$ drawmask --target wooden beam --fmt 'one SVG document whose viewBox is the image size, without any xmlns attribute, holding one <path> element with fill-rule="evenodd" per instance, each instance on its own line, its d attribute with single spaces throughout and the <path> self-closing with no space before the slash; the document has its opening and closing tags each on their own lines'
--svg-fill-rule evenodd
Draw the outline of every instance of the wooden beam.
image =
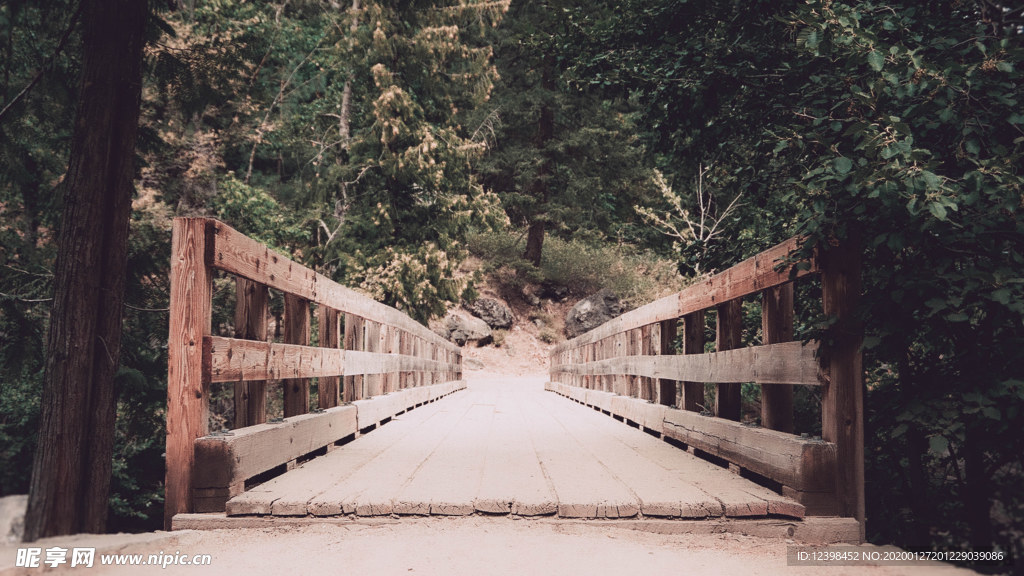
<svg viewBox="0 0 1024 576">
<path fill-rule="evenodd" d="M 164 527 L 169 530 L 174 514 L 192 511 L 192 473 L 194 465 L 193 442 L 198 438 L 207 435 L 209 390 L 203 379 L 203 340 L 211 331 L 212 274 L 206 264 L 209 250 L 212 246 L 212 227 L 207 219 L 177 218 L 172 223 L 172 246 L 170 280 L 170 307 L 168 353 L 168 391 Z"/>
<path fill-rule="evenodd" d="M 837 445 L 837 501 L 840 516 L 854 517 L 860 522 L 863 536 L 865 506 L 864 493 L 863 371 L 861 348 L 863 330 L 855 316 L 861 285 L 860 275 L 861 255 L 859 243 L 849 240 L 844 244 L 829 250 L 823 257 L 822 294 L 824 313 L 836 321 L 830 326 L 827 341 L 820 354 L 822 376 L 825 381 L 822 399 L 822 438 Z"/>
<path fill-rule="evenodd" d="M 716 351 L 720 352 L 739 348 L 741 344 L 742 330 L 742 300 L 730 300 L 717 306 L 716 325 Z M 741 419 L 741 380 L 733 382 L 719 382 L 715 402 L 715 415 L 721 418 L 737 421 Z"/>
<path fill-rule="evenodd" d="M 195 441 L 195 451 L 197 462 L 194 485 L 198 488 L 216 488 L 227 487 L 279 466 L 356 432 L 357 428 L 357 409 L 353 406 L 339 406 L 322 413 L 298 415 L 280 423 L 266 423 L 234 431 L 232 436 L 206 436 Z"/>
<path fill-rule="evenodd" d="M 364 340 L 364 321 L 361 317 L 351 314 L 345 314 L 344 349 L 347 351 L 362 351 Z M 359 375 L 350 375 L 343 378 L 344 388 L 344 401 L 351 402 L 362 398 L 363 390 L 363 376 Z"/>
<path fill-rule="evenodd" d="M 292 294 L 348 314 L 354 314 L 366 319 L 401 328 L 448 349 L 457 349 L 455 345 L 443 339 L 402 312 L 373 300 L 350 289 L 344 287 L 272 250 L 254 239 L 249 238 L 223 223 L 213 220 L 208 220 L 214 227 L 215 235 L 209 263 L 213 267 L 250 279 L 286 293 Z"/>
<path fill-rule="evenodd" d="M 381 352 L 381 323 L 373 321 L 367 321 L 365 325 L 365 343 L 364 350 L 373 353 Z M 383 394 L 382 385 L 382 376 L 376 373 L 368 373 L 365 377 L 365 387 L 366 393 L 365 398 L 369 398 Z"/>
<path fill-rule="evenodd" d="M 204 339 L 207 352 L 203 377 L 209 382 L 223 382 L 293 378 L 297 379 L 330 376 L 349 376 L 369 374 L 379 374 L 397 371 L 454 371 L 457 365 L 411 356 L 272 343 L 209 336 Z"/>
<path fill-rule="evenodd" d="M 794 333 L 794 287 L 792 282 L 780 286 L 768 289 L 763 292 L 762 313 L 762 340 L 765 345 L 791 341 Z M 761 425 L 766 428 L 790 433 L 794 433 L 793 404 L 793 396 L 794 392 L 792 387 L 774 384 L 761 384 Z"/>
<path fill-rule="evenodd" d="M 815 492 L 832 490 L 835 482 L 836 445 L 818 440 L 803 438 L 786 433 L 748 426 L 732 421 L 679 410 L 667 409 L 664 418 L 664 434 L 674 439 L 797 490 Z"/>
<path fill-rule="evenodd" d="M 592 343 L 623 331 L 690 314 L 791 281 L 790 267 L 775 271 L 777 265 L 799 247 L 801 238 L 793 237 L 698 284 L 691 286 L 676 294 L 663 298 L 620 316 L 588 332 L 557 346 L 556 350 L 568 349 Z M 808 269 L 795 271 L 795 278 L 820 272 L 817 259 L 811 259 Z"/>
<path fill-rule="evenodd" d="M 765 383 L 819 385 L 818 366 L 815 354 L 818 347 L 817 343 L 788 342 L 770 345 L 747 347 L 727 351 L 693 355 L 665 356 L 630 356 L 577 364 L 558 366 L 559 371 L 583 375 L 627 374 L 677 380 L 694 380 L 711 383 L 736 381 Z"/>
<path fill-rule="evenodd" d="M 262 341 L 267 340 L 269 304 L 268 291 L 266 287 L 250 280 L 240 277 L 236 278 L 235 338 Z M 234 416 L 233 428 L 240 428 L 265 422 L 266 418 L 266 381 L 250 381 L 238 380 L 234 386 Z"/>
<path fill-rule="evenodd" d="M 658 336 L 659 355 L 666 356 L 675 355 L 676 351 L 674 345 L 674 340 L 677 335 L 677 319 L 661 321 Z M 677 382 L 672 379 L 661 378 L 657 380 L 658 386 L 658 393 L 657 402 L 662 405 L 676 407 L 677 403 Z"/>
<path fill-rule="evenodd" d="M 705 328 L 705 311 L 697 311 L 683 317 L 684 327 L 683 355 L 699 355 L 704 354 Z M 698 412 L 704 411 L 706 407 L 705 391 L 704 382 L 694 378 L 688 381 L 684 381 L 682 385 L 683 401 L 681 408 L 687 411 Z"/>
<path fill-rule="evenodd" d="M 320 347 L 328 349 L 338 349 L 341 342 L 340 337 L 340 312 L 320 304 L 318 308 L 318 331 Z M 325 409 L 339 405 L 340 376 L 320 376 L 318 380 L 318 408 Z"/>
<path fill-rule="evenodd" d="M 285 343 L 304 347 L 308 347 L 310 340 L 310 310 L 309 301 L 302 297 L 286 293 L 284 297 L 285 309 L 285 322 L 284 339 Z M 284 416 L 288 417 L 307 413 L 309 409 L 309 378 L 288 378 L 281 383 L 284 389 Z"/>
</svg>

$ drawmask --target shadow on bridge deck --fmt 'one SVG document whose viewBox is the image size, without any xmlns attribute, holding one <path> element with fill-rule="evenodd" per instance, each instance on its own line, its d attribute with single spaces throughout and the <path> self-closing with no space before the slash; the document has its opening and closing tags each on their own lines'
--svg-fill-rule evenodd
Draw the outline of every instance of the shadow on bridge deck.
<svg viewBox="0 0 1024 576">
<path fill-rule="evenodd" d="M 600 413 L 544 390 L 545 377 L 514 377 L 471 372 L 466 390 L 396 417 L 377 430 L 249 490 L 227 502 L 227 518 L 253 516 L 324 518 L 339 517 L 502 515 L 567 519 L 663 519 L 683 520 L 782 519 L 791 524 L 803 516 L 803 506 L 771 490 Z M 183 517 L 179 527 L 195 527 Z"/>
</svg>

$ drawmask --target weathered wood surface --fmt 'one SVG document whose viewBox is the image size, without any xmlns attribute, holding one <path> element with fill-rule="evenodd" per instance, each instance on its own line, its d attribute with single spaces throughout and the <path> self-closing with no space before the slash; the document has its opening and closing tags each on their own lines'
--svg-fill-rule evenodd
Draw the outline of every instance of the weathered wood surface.
<svg viewBox="0 0 1024 576">
<path fill-rule="evenodd" d="M 683 343 L 683 355 L 696 355 L 703 354 L 705 337 L 704 333 L 705 317 L 704 311 L 697 311 L 683 317 L 684 326 Z M 700 412 L 705 409 L 705 394 L 704 383 L 700 381 L 684 381 L 681 386 L 682 390 L 682 402 L 679 408 L 689 411 Z"/>
<path fill-rule="evenodd" d="M 209 391 L 203 380 L 203 353 L 204 339 L 211 331 L 211 313 L 212 279 L 204 260 L 207 252 L 212 246 L 212 228 L 206 219 L 174 219 L 173 226 L 170 284 L 171 288 L 171 301 L 168 349 L 168 388 L 165 499 L 165 528 L 170 528 L 172 516 L 180 512 L 187 512 L 191 509 L 192 471 L 194 460 L 193 442 L 207 433 Z"/>
<path fill-rule="evenodd" d="M 822 400 L 822 438 L 838 445 L 836 490 L 839 515 L 856 518 L 861 524 L 863 537 L 865 511 L 864 478 L 864 411 L 863 398 L 864 390 L 861 346 L 863 331 L 856 318 L 855 311 L 861 288 L 861 248 L 856 241 L 848 240 L 846 244 L 830 251 L 823 257 L 822 296 L 824 313 L 836 321 L 830 328 L 830 343 L 821 353 L 821 371 L 824 382 Z"/>
<path fill-rule="evenodd" d="M 624 396 L 589 393 L 581 396 L 578 388 L 556 383 L 548 383 L 549 390 L 591 406 L 595 406 L 708 453 L 727 460 L 749 470 L 797 490 L 806 491 L 831 491 L 834 485 L 835 445 L 823 441 L 803 438 L 781 432 L 746 426 L 732 421 L 651 404 L 644 401 Z"/>
<path fill-rule="evenodd" d="M 341 333 L 340 324 L 341 314 L 336 310 L 320 305 L 317 312 L 318 316 L 318 332 L 320 348 L 337 349 L 341 343 Z M 341 381 L 340 376 L 323 376 L 318 378 L 318 407 L 324 410 L 338 405 L 340 401 L 340 387 Z"/>
<path fill-rule="evenodd" d="M 675 355 L 674 340 L 677 336 L 678 324 L 676 319 L 661 322 L 656 335 L 658 354 L 663 356 L 670 355 Z M 676 406 L 678 401 L 678 382 L 673 379 L 660 378 L 656 380 L 658 389 L 657 396 L 657 402 L 662 405 L 667 406 Z"/>
<path fill-rule="evenodd" d="M 764 344 L 773 344 L 791 341 L 794 335 L 794 287 L 793 282 L 763 291 L 762 314 L 762 332 Z M 792 387 L 775 384 L 763 384 L 761 388 L 762 427 L 789 433 L 794 433 L 794 421 L 793 404 L 794 392 Z"/>
<path fill-rule="evenodd" d="M 458 366 L 428 359 L 402 355 L 294 345 L 234 339 L 208 335 L 203 342 L 208 349 L 207 364 L 204 371 L 208 382 L 227 382 L 241 380 L 257 380 L 376 374 L 398 371 L 455 371 Z"/>
<path fill-rule="evenodd" d="M 244 278 L 238 277 L 236 284 L 235 338 L 262 341 L 267 341 L 269 305 L 268 291 L 266 287 Z M 240 428 L 264 422 L 266 418 L 266 381 L 247 381 L 239 379 L 234 385 L 234 394 L 235 416 L 232 428 Z"/>
<path fill-rule="evenodd" d="M 211 266 L 348 314 L 353 314 L 365 319 L 397 327 L 451 350 L 456 350 L 457 346 L 443 339 L 405 314 L 340 285 L 321 275 L 281 255 L 255 240 L 249 238 L 223 223 L 212 220 L 205 220 L 213 227 L 214 235 L 208 262 Z"/>
<path fill-rule="evenodd" d="M 776 266 L 798 248 L 800 239 L 792 238 L 703 281 L 691 286 L 676 294 L 663 298 L 622 315 L 588 332 L 557 346 L 555 351 L 573 348 L 596 342 L 624 331 L 684 316 L 691 313 L 714 307 L 722 303 L 756 293 L 791 281 L 790 266 L 778 271 Z M 811 259 L 809 268 L 795 271 L 796 278 L 819 272 L 817 260 Z"/>
<path fill-rule="evenodd" d="M 721 352 L 735 349 L 739 349 L 742 344 L 742 302 L 738 300 L 731 300 L 717 305 L 716 324 L 716 351 Z M 718 382 L 715 398 L 715 415 L 729 420 L 739 421 L 741 417 L 741 378 L 733 381 L 705 380 Z"/>
<path fill-rule="evenodd" d="M 439 399 L 465 387 L 463 382 L 453 382 L 436 385 L 433 398 L 429 389 L 412 390 L 362 401 L 350 405 L 331 408 L 321 413 L 304 414 L 287 418 L 282 422 L 266 423 L 233 431 L 231 436 L 214 435 L 198 438 L 195 442 L 196 467 L 193 476 L 194 486 L 198 488 L 226 488 L 282 465 L 358 432 L 361 420 L 369 418 L 375 423 L 391 417 L 429 399 Z"/>
<path fill-rule="evenodd" d="M 526 516 L 553 515 L 576 518 L 704 518 L 779 515 L 803 517 L 803 508 L 798 503 L 591 410 L 545 392 L 541 379 L 472 380 L 467 391 L 403 414 L 377 430 L 229 501 L 228 514 L 271 514 L 285 516 L 341 516 L 512 514 Z"/>
<path fill-rule="evenodd" d="M 283 339 L 286 344 L 308 347 L 310 343 L 310 310 L 309 301 L 304 298 L 290 294 L 284 294 L 285 322 Z M 309 378 L 297 376 L 282 380 L 284 411 L 284 416 L 288 417 L 307 413 L 309 409 Z"/>
<path fill-rule="evenodd" d="M 704 382 L 748 382 L 815 385 L 819 383 L 816 355 L 817 343 L 788 342 L 777 344 L 749 347 L 697 355 L 655 356 L 629 356 L 591 362 L 558 366 L 555 370 L 572 374 L 589 375 L 626 374 L 658 378 Z"/>
</svg>

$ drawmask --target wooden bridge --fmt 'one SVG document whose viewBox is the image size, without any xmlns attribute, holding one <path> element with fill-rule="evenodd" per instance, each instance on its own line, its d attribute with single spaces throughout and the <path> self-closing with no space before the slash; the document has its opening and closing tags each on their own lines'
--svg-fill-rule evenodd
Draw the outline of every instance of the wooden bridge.
<svg viewBox="0 0 1024 576">
<path fill-rule="evenodd" d="M 283 517 L 322 521 L 361 517 L 487 514 L 561 519 L 608 519 L 689 523 L 696 530 L 726 526 L 790 536 L 809 525 L 826 526 L 831 540 L 862 540 L 864 523 L 861 337 L 850 315 L 859 289 L 859 262 L 852 252 L 837 247 L 796 267 L 784 261 L 798 246 L 795 238 L 687 289 L 637 309 L 556 347 L 551 354 L 550 377 L 531 379 L 482 374 L 464 376 L 461 350 L 403 314 L 343 287 L 213 219 L 175 219 L 173 239 L 165 526 L 169 528 L 225 526 L 236 520 L 272 522 Z M 822 342 L 793 342 L 795 281 L 820 276 L 821 310 L 832 319 Z M 793 435 L 793 386 L 821 386 L 822 438 Z M 208 431 L 209 394 L 213 383 L 234 383 L 234 423 L 232 431 Z M 213 332 L 214 285 L 226 286 L 235 278 L 234 337 Z M 741 348 L 742 299 L 762 295 L 762 344 Z M 741 424 L 740 382 L 759 383 L 762 391 L 762 427 Z M 268 338 L 268 289 L 283 294 L 283 329 L 279 343 Z M 285 418 L 266 422 L 266 382 L 282 381 Z M 716 311 L 715 352 L 705 352 L 705 313 Z M 706 383 L 717 385 L 714 407 L 703 407 Z M 317 408 L 310 410 L 310 382 L 315 381 Z M 316 317 L 316 345 L 312 347 L 312 317 Z"/>
</svg>

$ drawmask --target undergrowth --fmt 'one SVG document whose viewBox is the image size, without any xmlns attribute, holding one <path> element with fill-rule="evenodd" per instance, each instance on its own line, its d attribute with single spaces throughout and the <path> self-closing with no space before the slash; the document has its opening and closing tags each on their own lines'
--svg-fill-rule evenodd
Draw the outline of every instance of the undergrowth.
<svg viewBox="0 0 1024 576">
<path fill-rule="evenodd" d="M 531 284 L 544 284 L 566 287 L 574 297 L 585 297 L 605 288 L 615 292 L 628 307 L 635 307 L 680 290 L 685 286 L 686 281 L 678 272 L 675 262 L 625 244 L 594 246 L 578 240 L 566 240 L 553 236 L 545 237 L 541 266 L 537 267 L 522 257 L 525 247 L 525 231 L 510 229 L 504 231 L 475 233 L 466 238 L 469 252 L 484 261 L 483 272 L 495 278 L 501 283 L 516 286 Z"/>
</svg>

